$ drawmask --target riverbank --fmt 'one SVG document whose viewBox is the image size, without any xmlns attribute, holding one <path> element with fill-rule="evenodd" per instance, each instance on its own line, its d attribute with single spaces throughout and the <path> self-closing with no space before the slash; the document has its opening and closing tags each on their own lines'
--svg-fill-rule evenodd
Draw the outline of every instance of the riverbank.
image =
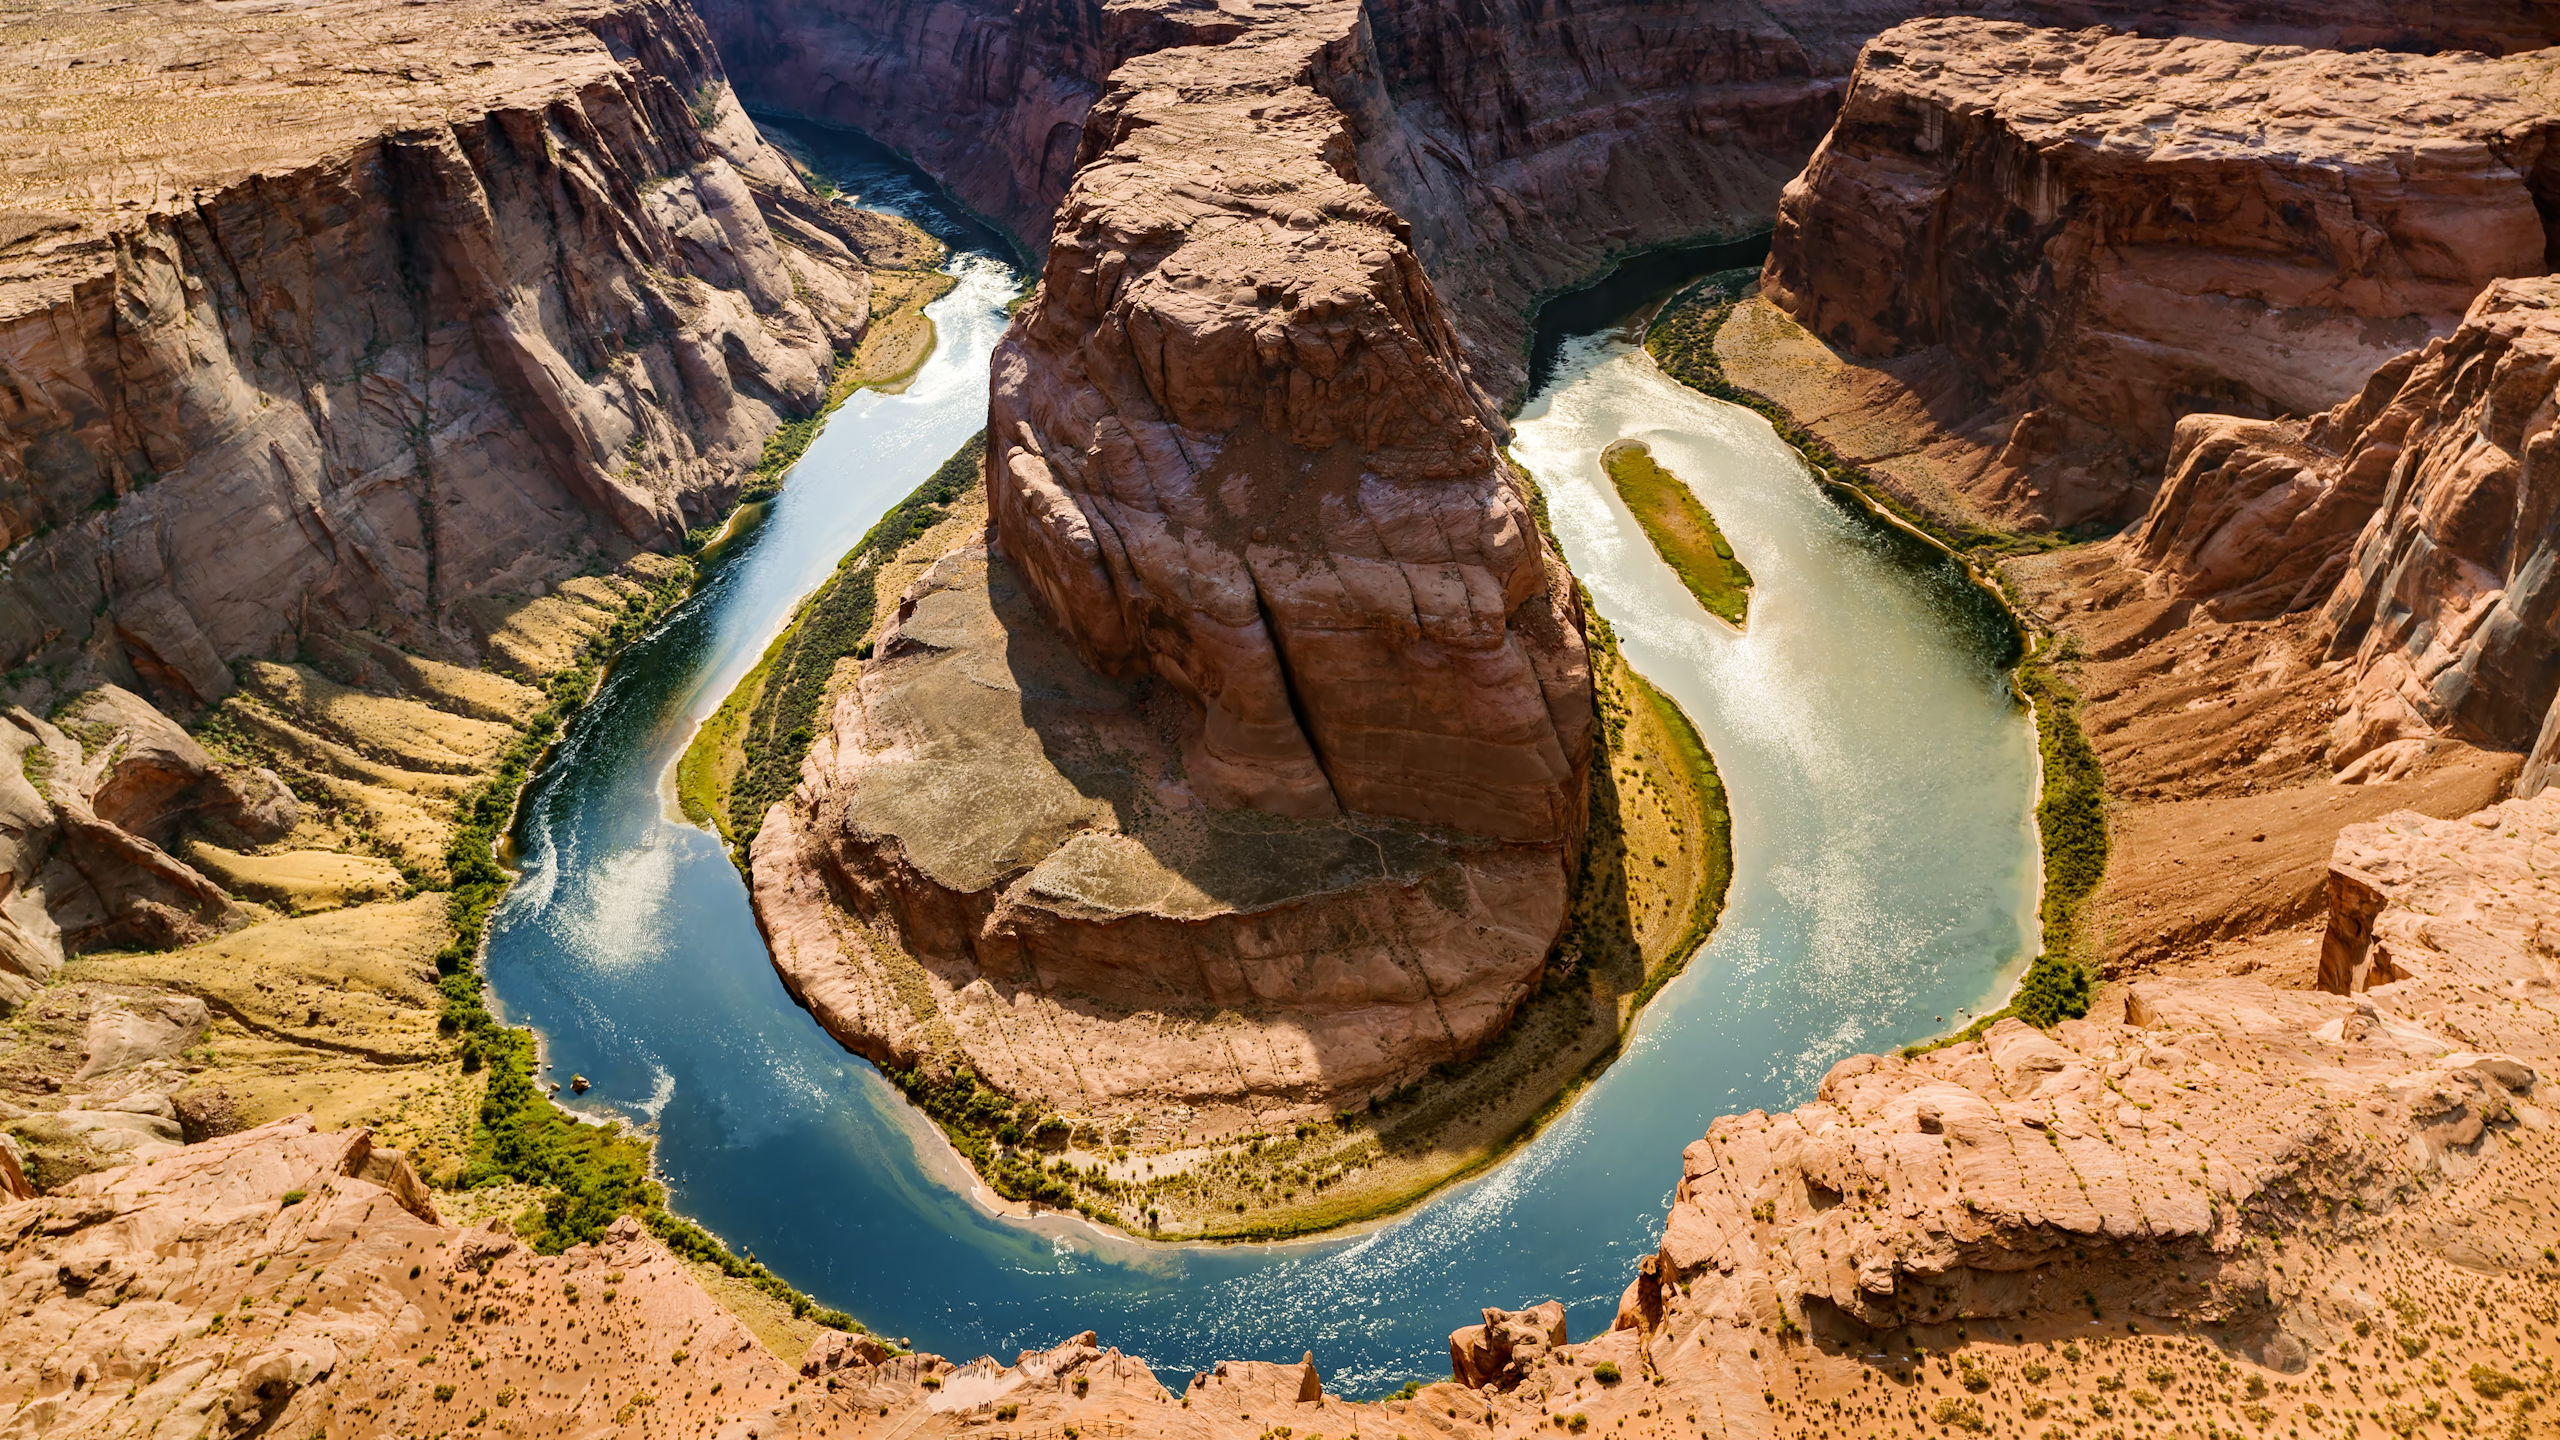
<svg viewBox="0 0 2560 1440">
<path fill-rule="evenodd" d="M 1761 414 L 1828 488 L 1855 498 L 1878 522 L 1926 544 L 1959 565 L 1972 585 L 1996 604 L 2021 641 L 2012 677 L 2020 703 L 2030 708 L 2037 724 L 2042 781 L 2036 815 L 2043 867 L 2040 949 L 2007 1002 L 1930 1046 L 1977 1038 L 1995 1022 L 2014 1015 L 2042 1027 L 2087 1014 L 2096 976 L 2088 958 L 2083 905 L 2105 874 L 2108 843 L 2104 774 L 2078 718 L 2081 701 L 2069 675 L 2078 655 L 2016 604 L 1995 563 L 2002 556 L 2041 553 L 2069 543 L 2064 537 L 2010 532 L 1935 513 L 1848 461 L 1776 399 L 1731 381 L 1717 347 L 1727 323 L 1757 283 L 1749 272 L 1727 272 L 1701 280 L 1666 303 L 1646 330 L 1645 348 L 1667 375 L 1702 393 Z"/>
<path fill-rule="evenodd" d="M 1730 818 L 1712 760 L 1685 715 L 1626 666 L 1604 624 L 1595 620 L 1593 650 L 1603 735 L 1591 779 L 1589 842 L 1566 933 L 1509 1026 L 1476 1055 L 1436 1067 L 1345 1111 L 1308 1113 L 1192 1101 L 1177 1124 L 1048 1095 L 1011 1092 L 970 1062 L 957 1027 L 972 1023 L 950 977 L 905 951 L 894 925 L 836 912 L 828 927 L 861 933 L 860 950 L 831 963 L 873 967 L 904 1013 L 925 1022 L 921 1041 L 901 1041 L 880 1030 L 800 953 L 801 907 L 765 850 L 749 871 L 779 967 L 832 1033 L 879 1064 L 1004 1200 L 1077 1212 L 1135 1235 L 1164 1240 L 1270 1239 L 1318 1233 L 1383 1217 L 1495 1162 L 1538 1131 L 1612 1055 L 1641 1007 L 1711 932 L 1731 873 Z M 868 659 L 902 592 L 986 523 L 975 440 L 873 528 L 694 737 L 677 769 L 686 813 L 716 823 L 737 856 L 749 854 L 773 803 L 788 794 L 838 695 Z M 1025 665 L 1018 639 L 1006 665 Z"/>
<path fill-rule="evenodd" d="M 245 660 L 232 667 L 236 690 L 182 733 L 136 698 L 109 690 L 74 697 L 58 709 L 68 739 L 110 767 L 139 756 L 157 787 L 169 766 L 249 794 L 270 786 L 254 835 L 227 821 L 135 820 L 205 878 L 200 917 L 175 927 L 197 944 L 80 953 L 12 1019 L 9 1121 L 23 1166 L 38 1184 L 59 1185 L 83 1173 L 300 1112 L 331 1129 L 360 1127 L 412 1158 L 448 1210 L 469 1223 L 497 1219 L 544 1253 L 595 1241 L 619 1214 L 636 1214 L 770 1343 L 787 1350 L 821 1327 L 858 1328 L 666 1209 L 644 1132 L 571 1114 L 550 1102 L 568 1076 L 547 1077 L 536 1035 L 495 1015 L 482 979 L 483 934 L 510 887 L 518 805 L 629 647 L 697 589 L 695 562 L 645 551 L 526 593 L 455 600 L 448 621 L 468 630 L 484 669 L 409 653 L 363 631 L 313 627 L 289 661 Z M 933 333 L 921 307 L 951 289 L 941 243 L 899 218 L 850 212 L 837 225 L 876 265 L 877 322 L 839 356 L 820 409 L 771 435 L 728 520 L 693 535 L 745 530 L 835 407 L 862 385 L 912 376 Z M 95 787 L 43 724 L 30 719 L 44 763 L 28 770 Z"/>
</svg>

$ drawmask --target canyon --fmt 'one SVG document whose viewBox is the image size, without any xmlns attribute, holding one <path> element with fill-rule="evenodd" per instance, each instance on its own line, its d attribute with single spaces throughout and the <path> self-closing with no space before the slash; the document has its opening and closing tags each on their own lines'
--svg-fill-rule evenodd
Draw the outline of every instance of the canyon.
<svg viewBox="0 0 2560 1440">
<path fill-rule="evenodd" d="M 2560 837 L 2543 495 L 2551 418 L 2547 16 L 2260 7 L 2159 17 L 2096 4 L 1911 21 L 1907 5 L 1671 15 L 1637 4 L 1479 18 L 1415 6 L 679 6 L 457 9 L 431 34 L 349 0 L 289 37 L 255 15 L 61 6 L 17 39 L 9 167 L 0 637 L 11 653 L 5 953 L 20 1065 L 54 1148 L 0 1163 L 13 1291 L 0 1347 L 21 1430 L 409 1434 L 447 1425 L 777 1434 L 1433 1432 L 1804 1433 L 2156 1421 L 2534 1427 L 2552 1384 L 2550 859 Z M 973 1008 L 1013 1047 L 989 976 L 1142 1015 L 1203 992 L 1273 1002 L 1254 1025 L 1306 1048 L 1222 1089 L 1097 1020 L 1083 1048 L 1157 1073 L 1004 1076 L 1029 1095 L 1254 1102 L 1201 1128 L 1305 1125 L 1486 1044 L 1537 990 L 1569 925 L 1625 689 L 1504 445 L 1533 300 L 1642 247 L 1775 226 L 1763 281 L 1715 337 L 1722 375 L 1788 412 L 1892 501 L 1965 524 L 2073 681 L 2115 795 L 2115 855 L 2086 944 L 2104 979 L 2088 1017 L 1835 1065 L 1802 1108 L 1719 1118 L 1696 1145 L 1611 1329 L 1576 1344 L 1547 1312 L 1490 1310 L 1451 1340 L 1453 1380 L 1373 1403 L 1328 1394 L 1317 1362 L 1217 1364 L 1176 1392 L 1097 1336 L 969 1364 L 746 1314 L 628 1215 L 582 1244 L 444 1216 L 407 1155 L 300 1115 L 205 1140 L 184 1079 L 211 1029 L 370 1048 L 443 1096 L 435 893 L 411 896 L 539 706 L 685 578 L 664 552 L 727 509 L 782 421 L 812 412 L 867 322 L 872 268 L 916 268 L 914 237 L 815 197 L 728 91 L 722 59 L 752 105 L 872 128 L 1042 253 L 1042 279 L 996 352 L 979 527 L 912 554 L 750 859 L 777 966 L 831 1032 L 889 1064 L 918 1065 Z M 262 973 L 189 1008 L 142 952 L 78 958 L 93 943 L 206 946 L 330 920 L 251 908 L 321 891 L 409 929 L 313 939 L 332 1016 Z M 449 1183 L 472 1121 L 447 1112 L 399 1137 Z M 2118 538 L 2060 547 L 2012 532 L 2127 525 Z"/>
<path fill-rule="evenodd" d="M 10 698 L 37 710 L 104 681 L 140 691 L 191 717 L 232 692 L 229 661 L 290 658 L 304 636 L 365 629 L 429 659 L 475 665 L 508 612 L 558 583 L 676 543 L 725 510 L 777 424 L 820 402 L 835 350 L 859 337 L 869 318 L 867 254 L 899 264 L 901 237 L 818 203 L 736 107 L 699 23 L 681 9 L 604 5 L 548 13 L 531 31 L 520 7 L 464 7 L 428 27 L 378 5 L 350 4 L 296 22 L 243 14 L 51 4 L 12 25 L 6 251 L 0 258 L 0 325 L 12 379 L 0 418 L 1 667 Z"/>
</svg>

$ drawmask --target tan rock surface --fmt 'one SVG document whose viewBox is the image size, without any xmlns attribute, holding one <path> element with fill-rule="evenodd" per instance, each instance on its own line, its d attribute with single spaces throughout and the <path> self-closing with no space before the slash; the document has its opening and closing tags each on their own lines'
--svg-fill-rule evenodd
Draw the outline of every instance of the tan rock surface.
<svg viewBox="0 0 2560 1440">
<path fill-rule="evenodd" d="M 769 814 L 752 854 L 758 906 L 783 975 L 832 1033 L 886 1064 L 945 1066 L 962 1054 L 986 1083 L 1010 1094 L 1109 1118 L 1174 1106 L 1196 1116 L 1195 1132 L 1324 1116 L 1480 1047 L 1531 994 L 1566 915 L 1567 863 L 1558 844 L 1505 846 L 1356 816 L 1305 822 L 1206 805 L 1190 784 L 1162 697 L 1093 674 L 1049 631 L 1005 562 L 974 546 L 950 553 L 908 590 L 859 680 L 836 699 L 831 726 L 810 751 L 800 792 Z"/>
<path fill-rule="evenodd" d="M 1206 76 L 1180 51 L 1134 59 L 1087 125 L 1089 158 L 1058 215 L 1041 289 L 999 346 L 990 414 L 989 496 L 1002 549 L 1079 652 L 1106 674 L 1152 673 L 1198 708 L 1185 753 L 1192 782 L 1209 802 L 1313 819 L 1341 810 L 1435 823 L 1506 841 L 1553 841 L 1575 834 L 1590 740 L 1590 682 L 1577 599 L 1530 517 L 1521 481 L 1494 448 L 1498 421 L 1466 377 L 1437 296 L 1392 214 L 1327 161 L 1350 140 L 1341 111 L 1293 82 L 1311 50 L 1340 36 L 1312 20 L 1227 46 Z"/>
<path fill-rule="evenodd" d="M 1354 24 L 1326 13 L 1321 23 L 1343 35 L 1313 54 L 1308 81 L 1347 117 L 1358 179 L 1412 225 L 1411 242 L 1445 301 L 1476 380 L 1499 398 L 1525 382 L 1527 318 L 1546 295 L 1584 283 L 1616 256 L 1664 244 L 1758 233 L 1838 110 L 1858 48 L 1882 29 L 1922 14 L 1964 13 L 2074 28 L 2094 25 L 2344 49 L 2521 51 L 2560 42 L 2560 23 L 2539 5 L 2425 6 L 2358 0 L 2161 4 L 2153 0 L 1787 0 L 1689 5 L 1672 12 L 1642 0 L 1483 9 L 1437 0 L 1370 0 Z M 698 6 L 753 108 L 860 127 L 898 147 L 1036 254 L 1048 243 L 1051 216 L 1088 153 L 1089 113 L 1136 57 L 1182 48 L 1186 65 L 1214 73 L 1256 36 L 1303 27 L 1327 7 L 1231 0 L 1088 0 L 1027 5 L 1015 0 L 812 0 L 788 5 L 708 0 Z"/>
<path fill-rule="evenodd" d="M 2521 785 L 2538 790 L 2547 769 L 2560 671 L 2543 591 L 2553 540 L 2538 455 L 2552 428 L 2547 410 L 2560 379 L 2560 284 L 2543 278 L 2498 283 L 2482 293 L 2456 332 L 2381 367 L 2358 397 L 2305 422 L 2194 416 L 2180 423 L 2169 477 L 2125 558 L 2147 574 L 2151 594 L 2240 620 L 2310 610 L 2309 637 L 2340 695 L 2323 745 L 2326 765 L 2348 777 L 2402 772 L 2439 737 L 2534 753 Z"/>
<path fill-rule="evenodd" d="M 737 110 L 697 21 L 678 5 L 444 5 L 434 15 L 355 0 L 283 15 L 172 4 L 133 7 L 63 1 L 16 13 L 0 29 L 0 125 L 23 137 L 0 165 L 0 346 L 17 378 L 0 414 L 0 665 L 30 705 L 111 680 L 192 710 L 230 692 L 227 660 L 288 654 L 312 630 L 373 626 L 414 652 L 477 659 L 467 600 L 540 594 L 550 582 L 676 538 L 721 509 L 779 418 L 817 403 L 833 353 L 865 326 L 868 286 L 853 230 L 832 221 Z"/>
<path fill-rule="evenodd" d="M 1987 399 L 2012 419 L 1994 464 L 1967 483 L 1976 504 L 2015 523 L 2055 526 L 2139 516 L 2179 416 L 2201 409 L 2263 415 L 2321 411 L 2354 395 L 2378 366 L 2431 337 L 2445 336 L 2490 279 L 2543 271 L 2549 242 L 2536 206 L 2550 191 L 2542 158 L 2559 126 L 2543 60 L 2332 52 L 1941 20 L 1904 24 L 1869 45 L 1835 128 L 1782 203 L 1765 283 L 1770 298 L 1825 341 L 1865 356 L 1899 356 L 1942 345 L 1971 382 L 1940 414 L 1974 414 Z"/>
</svg>

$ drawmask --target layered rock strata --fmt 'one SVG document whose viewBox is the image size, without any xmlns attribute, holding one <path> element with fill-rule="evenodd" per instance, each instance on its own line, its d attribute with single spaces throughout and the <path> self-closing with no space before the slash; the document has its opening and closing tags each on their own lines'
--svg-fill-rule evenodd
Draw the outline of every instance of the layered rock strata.
<svg viewBox="0 0 2560 1440">
<path fill-rule="evenodd" d="M 1859 46 L 1883 29 L 1918 15 L 1964 13 L 2074 28 L 2091 25 L 2341 49 L 2522 51 L 2560 42 L 2560 23 L 2535 6 L 2412 8 L 2385 3 L 2162 6 L 2137 0 L 1912 0 L 1667 7 L 1640 0 L 1570 6 L 1459 7 L 1442 0 L 1392 0 L 1321 8 L 1176 0 L 766 4 L 756 0 L 706 0 L 701 8 L 751 107 L 859 127 L 896 145 L 1036 253 L 1049 242 L 1051 216 L 1082 163 L 1089 112 L 1136 57 L 1179 49 L 1189 72 L 1214 75 L 1255 38 L 1319 23 L 1330 35 L 1308 54 L 1306 80 L 1345 114 L 1361 180 L 1413 225 L 1413 245 L 1446 299 L 1473 372 L 1487 391 L 1507 398 L 1525 379 L 1526 318 L 1542 297 L 1585 280 L 1614 256 L 1662 244 L 1757 233 L 1837 113 Z"/>
<path fill-rule="evenodd" d="M 1088 126 L 1087 161 L 1060 212 L 1041 287 L 997 350 L 989 432 L 989 500 L 996 537 L 1048 617 L 1087 661 L 1108 675 L 1152 674 L 1191 702 L 1198 719 L 1185 738 L 1187 769 L 1206 801 L 1313 819 L 1345 810 L 1439 824 L 1506 841 L 1568 843 L 1578 828 L 1591 725 L 1589 669 L 1572 581 L 1532 520 L 1521 479 L 1496 450 L 1498 419 L 1466 377 L 1453 332 L 1396 216 L 1342 172 L 1351 136 L 1339 110 L 1293 81 L 1322 33 L 1281 32 L 1230 43 L 1215 81 L 1205 86 L 1183 51 L 1134 60 Z"/>
<path fill-rule="evenodd" d="M 674 542 L 725 505 L 778 419 L 818 403 L 834 351 L 862 332 L 868 297 L 857 232 L 813 200 L 737 109 L 698 21 L 679 5 L 609 3 L 543 8 L 481 3 L 420 13 L 360 2 L 276 15 L 61 2 L 17 15 L 0 40 L 11 61 L 0 107 L 19 142 L 0 166 L 0 347 L 10 375 L 0 409 L 0 668 L 57 696 L 104 679 L 191 709 L 229 693 L 228 660 L 290 654 L 304 633 L 366 626 L 423 653 L 478 659 L 465 601 L 537 593 L 582 568 Z"/>
<path fill-rule="evenodd" d="M 222 887 L 171 853 L 182 819 L 251 846 L 283 837 L 299 819 L 298 801 L 272 771 L 217 763 L 196 741 L 134 694 L 107 686 L 64 708 L 60 726 L 13 707 L 0 728 L 0 874 L 10 878 L 0 889 L 0 1004 L 15 1009 L 57 971 L 67 952 L 110 946 L 160 948 L 196 941 L 247 922 L 247 916 Z"/>
<path fill-rule="evenodd" d="M 1833 131 L 1782 201 L 1763 288 L 1773 301 L 1821 339 L 1862 357 L 1914 357 L 1941 347 L 1952 375 L 1932 411 L 1939 426 L 1970 438 L 1976 462 L 1955 488 L 1992 519 L 2038 527 L 2133 520 L 2145 510 L 2180 416 L 2203 410 L 2262 417 L 2317 412 L 2348 399 L 2396 355 L 2448 333 L 2490 280 L 2544 271 L 2552 242 L 2542 215 L 2560 193 L 2560 159 L 2545 158 L 2560 124 L 2543 66 L 2529 58 L 2333 52 L 1936 19 L 1900 26 L 1869 44 Z"/>
<path fill-rule="evenodd" d="M 2394 769 L 2439 736 L 2534 754 L 2523 790 L 2538 790 L 2548 766 L 2560 664 L 2545 579 L 2555 542 L 2547 459 L 2555 393 L 2560 393 L 2560 282 L 2542 278 L 2497 283 L 2483 292 L 2455 333 L 2380 367 L 2359 396 L 2307 421 L 2194 416 L 2179 424 L 2170 475 L 2126 558 L 2149 575 L 2149 589 L 2236 619 L 2305 610 L 2343 691 L 2324 756 L 2334 771 Z"/>
<path fill-rule="evenodd" d="M 959 1056 L 999 1091 L 1073 1110 L 1111 1128 L 1175 1107 L 1199 1136 L 1332 1111 L 1481 1046 L 1531 993 L 1566 914 L 1566 858 L 1559 845 L 1504 844 L 1372 817 L 1293 819 L 1205 804 L 1172 736 L 1182 722 L 1171 695 L 1096 675 L 1046 626 L 1009 561 L 973 545 L 946 555 L 910 589 L 807 759 L 801 794 L 772 808 L 752 850 L 757 904 L 781 973 L 829 1031 L 885 1065 L 949 1067 Z"/>
</svg>

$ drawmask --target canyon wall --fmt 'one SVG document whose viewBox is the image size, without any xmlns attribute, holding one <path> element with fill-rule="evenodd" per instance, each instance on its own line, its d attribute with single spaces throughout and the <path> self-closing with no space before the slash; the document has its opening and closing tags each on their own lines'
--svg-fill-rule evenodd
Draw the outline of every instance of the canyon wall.
<svg viewBox="0 0 2560 1440">
<path fill-rule="evenodd" d="M 340 3 L 291 19 L 66 3 L 4 37 L 16 65 L 0 100 L 21 143 L 4 164 L 8 231 L 0 237 L 0 668 L 31 705 L 106 680 L 141 687 L 186 712 L 229 693 L 229 660 L 292 653 L 305 633 L 369 626 L 420 652 L 467 659 L 512 604 L 645 547 L 668 548 L 727 504 L 779 420 L 819 402 L 835 349 L 862 333 L 869 296 L 856 233 L 811 198 L 738 110 L 698 20 L 680 6 L 632 2 L 536 10 L 500 5 L 439 8 L 434 25 L 396 8 Z"/>
<path fill-rule="evenodd" d="M 2531 59 L 2332 52 L 1923 20 L 1892 30 L 1868 46 L 1836 127 L 1783 199 L 1764 284 L 1768 298 L 1835 349 L 1874 359 L 1939 349 L 1960 380 L 1934 408 L 1944 427 L 1969 434 L 1986 456 L 1965 497 L 1994 521 L 2042 527 L 2130 521 L 2145 511 L 2181 415 L 2205 410 L 2260 417 L 2317 412 L 2352 396 L 2381 364 L 2451 329 L 2490 280 L 2546 270 L 2552 243 L 2542 212 L 2560 203 L 2560 115 L 2544 69 Z"/>
<path fill-rule="evenodd" d="M 1344 112 L 1362 181 L 1413 227 L 1412 244 L 1443 295 L 1475 379 L 1496 398 L 1511 398 L 1525 381 L 1527 318 L 1544 295 L 1585 282 L 1613 257 L 1654 246 L 1766 230 L 1783 188 L 1832 125 L 1861 44 L 1917 15 L 1976 14 L 2032 23 L 2354 49 L 2520 51 L 2560 42 L 2560 19 L 2531 4 L 2416 7 L 2383 3 L 2162 6 L 2142 0 L 1894 0 L 1678 5 L 1642 0 L 1568 6 L 1533 0 L 1464 7 L 1443 0 L 1380 0 L 1357 7 L 1299 77 Z M 1082 162 L 1086 114 L 1137 56 L 1178 49 L 1214 68 L 1213 51 L 1300 16 L 1296 9 L 1174 0 L 905 0 L 892 4 L 704 0 L 701 9 L 751 108 L 858 127 L 898 147 L 1035 254 L 1048 244 L 1052 215 Z"/>
<path fill-rule="evenodd" d="M 2560 280 L 2540 277 L 2490 285 L 2452 334 L 2381 366 L 2357 397 L 2306 421 L 2199 415 L 2179 423 L 2165 485 L 2127 555 L 2156 593 L 2189 599 L 2220 617 L 2253 618 L 2311 609 L 2326 658 L 2346 668 L 2326 756 L 2331 768 L 2383 764 L 2443 733 L 2497 749 L 2533 751 L 2520 792 L 2537 791 L 2550 762 L 2560 659 L 2547 580 L 2554 556 L 2553 406 L 2560 389 Z"/>
</svg>

